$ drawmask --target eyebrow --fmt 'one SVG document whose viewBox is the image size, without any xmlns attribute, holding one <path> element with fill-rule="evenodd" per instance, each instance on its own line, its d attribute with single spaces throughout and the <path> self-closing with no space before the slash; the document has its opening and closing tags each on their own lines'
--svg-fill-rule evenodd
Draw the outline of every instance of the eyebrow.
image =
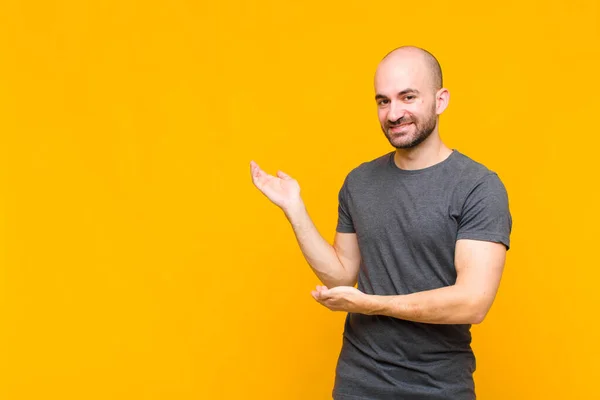
<svg viewBox="0 0 600 400">
<path fill-rule="evenodd" d="M 407 88 L 398 93 L 399 96 L 402 96 L 410 93 L 415 94 L 419 94 L 419 91 L 416 89 L 411 88 Z M 386 96 L 381 94 L 377 94 L 375 97 L 375 100 L 385 99 L 388 97 Z"/>
</svg>

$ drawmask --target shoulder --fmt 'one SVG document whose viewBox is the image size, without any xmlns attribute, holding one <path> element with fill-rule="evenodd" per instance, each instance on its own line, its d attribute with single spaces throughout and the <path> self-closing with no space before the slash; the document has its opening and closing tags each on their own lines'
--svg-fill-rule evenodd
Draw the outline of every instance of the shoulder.
<svg viewBox="0 0 600 400">
<path fill-rule="evenodd" d="M 473 159 L 466 155 L 458 152 L 455 155 L 454 171 L 457 180 L 455 184 L 456 194 L 461 203 L 470 199 L 476 199 L 488 196 L 507 199 L 507 194 L 505 186 L 497 173 L 482 163 Z"/>
<path fill-rule="evenodd" d="M 389 165 L 393 152 L 390 152 L 369 161 L 364 162 L 360 164 L 354 168 L 347 174 L 346 179 L 347 182 L 360 182 L 371 179 L 375 176 L 380 175 L 381 171 L 389 167 Z"/>
<path fill-rule="evenodd" d="M 491 170 L 484 164 L 456 150 L 455 150 L 453 168 L 457 169 L 454 171 L 461 180 L 467 182 L 475 182 L 481 180 L 487 176 L 495 174 L 495 172 Z"/>
<path fill-rule="evenodd" d="M 483 184 L 498 184 L 502 185 L 500 178 L 496 172 L 485 165 L 483 163 L 455 150 L 456 154 L 454 155 L 453 172 L 458 180 L 457 184 L 466 189 L 472 189 L 477 186 Z"/>
</svg>

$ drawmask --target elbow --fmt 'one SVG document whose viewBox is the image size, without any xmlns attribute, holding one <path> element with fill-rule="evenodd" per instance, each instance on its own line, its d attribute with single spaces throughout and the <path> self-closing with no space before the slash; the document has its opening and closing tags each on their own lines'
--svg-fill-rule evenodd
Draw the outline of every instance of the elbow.
<svg viewBox="0 0 600 400">
<path fill-rule="evenodd" d="M 482 305 L 481 303 L 475 303 L 477 304 L 473 304 L 470 308 L 470 312 L 469 323 L 473 325 L 477 325 L 482 323 L 484 320 L 487 314 L 489 309 L 486 305 Z"/>
<path fill-rule="evenodd" d="M 354 287 L 357 282 L 355 281 L 357 280 L 347 279 L 335 279 L 337 280 L 332 280 L 328 282 L 323 282 L 323 284 L 329 288 L 329 289 L 340 286 L 347 286 Z"/>
<path fill-rule="evenodd" d="M 332 277 L 326 280 L 329 282 L 323 282 L 324 285 L 331 289 L 331 288 L 339 286 L 347 286 L 354 287 L 357 282 L 357 276 L 351 276 L 348 274 L 343 274 L 343 275 Z"/>
<path fill-rule="evenodd" d="M 353 287 L 356 285 L 358 278 L 358 273 L 352 274 L 344 268 L 343 272 L 336 276 L 331 278 L 331 286 L 326 286 L 329 288 L 340 286 L 346 286 Z"/>
<path fill-rule="evenodd" d="M 471 317 L 469 321 L 469 324 L 476 325 L 480 324 L 484 321 L 486 314 L 487 313 L 483 313 L 479 312 L 480 313 L 474 313 Z"/>
<path fill-rule="evenodd" d="M 357 279 L 355 278 L 349 278 L 344 282 L 344 286 L 348 286 L 353 287 L 357 284 Z"/>
<path fill-rule="evenodd" d="M 472 299 L 468 303 L 467 307 L 468 323 L 473 325 L 477 325 L 482 323 L 486 317 L 489 311 L 490 305 L 486 298 L 477 297 Z"/>
</svg>

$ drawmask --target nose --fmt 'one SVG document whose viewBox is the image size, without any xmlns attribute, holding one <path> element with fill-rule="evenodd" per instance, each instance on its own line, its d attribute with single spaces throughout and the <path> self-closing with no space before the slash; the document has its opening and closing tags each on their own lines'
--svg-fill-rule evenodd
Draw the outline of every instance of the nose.
<svg viewBox="0 0 600 400">
<path fill-rule="evenodd" d="M 405 111 L 401 103 L 399 102 L 391 101 L 388 113 L 387 118 L 389 122 L 394 122 L 398 120 L 400 118 L 404 116 L 405 112 Z"/>
</svg>

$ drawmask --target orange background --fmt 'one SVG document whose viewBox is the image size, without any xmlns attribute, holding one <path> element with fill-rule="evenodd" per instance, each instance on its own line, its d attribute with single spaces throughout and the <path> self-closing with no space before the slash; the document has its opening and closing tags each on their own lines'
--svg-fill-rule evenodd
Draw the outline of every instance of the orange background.
<svg viewBox="0 0 600 400">
<path fill-rule="evenodd" d="M 317 282 L 302 257 L 286 219 L 250 184 L 249 161 L 254 159 L 271 174 L 280 168 L 299 180 L 308 210 L 325 238 L 332 240 L 337 216 L 337 192 L 346 174 L 356 165 L 391 150 L 378 125 L 371 81 L 379 58 L 396 46 L 411 44 L 427 48 L 440 59 L 452 100 L 441 121 L 441 134 L 446 143 L 497 171 L 508 189 L 514 222 L 511 248 L 498 298 L 484 323 L 473 328 L 479 399 L 589 399 L 596 396 L 599 375 L 598 280 L 598 129 L 600 50 L 598 1 L 463 2 L 261 1 L 5 1 L 0 5 L 0 264 L 0 399 L 329 399 L 345 315 L 324 309 L 309 296 Z"/>
</svg>

